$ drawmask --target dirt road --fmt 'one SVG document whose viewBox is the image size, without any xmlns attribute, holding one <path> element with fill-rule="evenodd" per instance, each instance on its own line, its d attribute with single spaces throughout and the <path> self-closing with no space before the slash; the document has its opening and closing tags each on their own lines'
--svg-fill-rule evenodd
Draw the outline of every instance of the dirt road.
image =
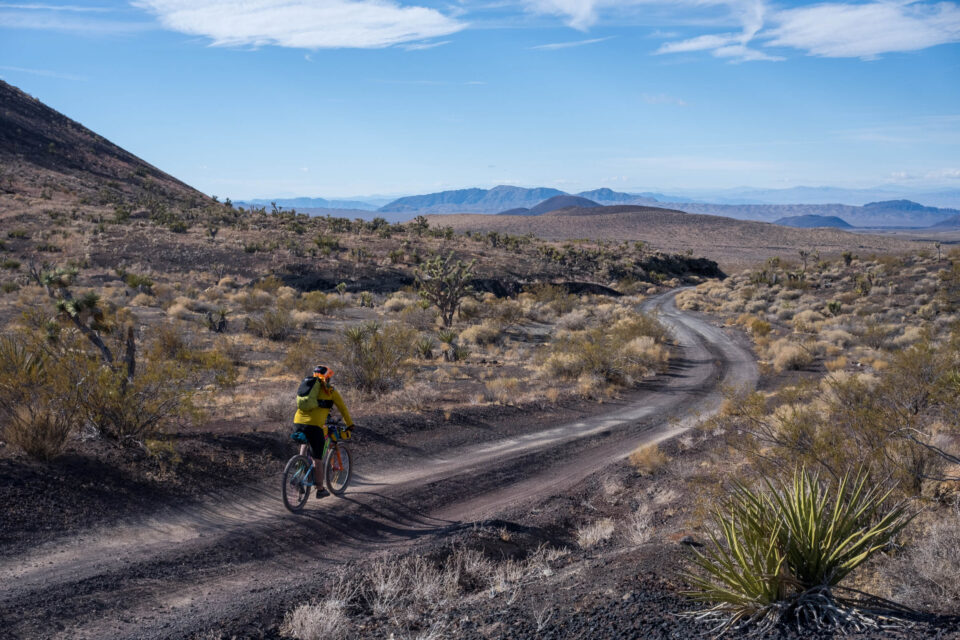
<svg viewBox="0 0 960 640">
<path fill-rule="evenodd" d="M 182 638 L 225 621 L 245 620 L 266 603 L 298 603 L 298 586 L 313 573 L 343 562 L 429 540 L 438 540 L 479 520 L 529 505 L 589 479 L 594 471 L 626 457 L 636 446 L 672 438 L 721 406 L 721 386 L 754 386 L 758 374 L 751 354 L 721 330 L 675 307 L 672 293 L 646 301 L 644 308 L 658 311 L 675 336 L 679 348 L 667 373 L 648 383 L 629 405 L 598 417 L 562 424 L 544 424 L 542 429 L 511 437 L 507 428 L 501 438 L 478 444 L 431 452 L 400 468 L 360 469 L 345 499 L 311 499 L 303 515 L 291 515 L 282 508 L 276 479 L 253 488 L 245 495 L 211 495 L 207 503 L 105 529 L 87 531 L 3 561 L 0 565 L 0 629 L 11 638 Z"/>
</svg>

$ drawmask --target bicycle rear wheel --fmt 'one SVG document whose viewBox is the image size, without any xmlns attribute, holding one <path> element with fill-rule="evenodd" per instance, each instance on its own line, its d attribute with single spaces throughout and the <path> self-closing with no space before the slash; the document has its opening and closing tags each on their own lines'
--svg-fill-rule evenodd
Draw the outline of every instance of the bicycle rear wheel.
<svg viewBox="0 0 960 640">
<path fill-rule="evenodd" d="M 339 497 L 344 494 L 352 475 L 352 461 L 349 449 L 343 444 L 338 442 L 332 444 L 323 461 L 324 483 L 330 494 Z"/>
<path fill-rule="evenodd" d="M 307 483 L 311 463 L 307 457 L 302 455 L 295 455 L 288 461 L 283 472 L 281 489 L 283 501 L 286 508 L 292 512 L 298 512 L 303 508 L 309 497 L 310 487 Z"/>
</svg>

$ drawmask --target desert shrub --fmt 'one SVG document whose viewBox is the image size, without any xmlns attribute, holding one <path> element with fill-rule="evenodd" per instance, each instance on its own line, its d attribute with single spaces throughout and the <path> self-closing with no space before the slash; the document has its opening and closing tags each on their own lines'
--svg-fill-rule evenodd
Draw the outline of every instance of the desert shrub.
<svg viewBox="0 0 960 640">
<path fill-rule="evenodd" d="M 273 275 L 268 275 L 268 276 L 261 278 L 252 284 L 252 288 L 255 290 L 264 291 L 276 295 L 279 289 L 284 286 L 283 282 L 277 277 Z"/>
<path fill-rule="evenodd" d="M 0 335 L 0 419 L 5 426 L 2 432 L 4 439 L 34 459 L 51 460 L 61 453 L 74 426 L 73 403 L 77 400 L 74 385 L 63 383 L 63 376 L 54 374 L 55 364 L 41 344 L 22 334 Z"/>
<path fill-rule="evenodd" d="M 770 348 L 774 367 L 777 371 L 792 370 L 797 370 L 809 365 L 813 362 L 814 358 L 812 353 L 807 349 L 801 345 L 790 341 L 786 339 L 782 339 L 773 343 Z"/>
<path fill-rule="evenodd" d="M 545 283 L 541 283 L 527 289 L 533 296 L 535 300 L 545 305 L 558 315 L 562 315 L 568 313 L 576 308 L 579 302 L 578 298 L 568 292 L 566 288 L 556 285 Z"/>
<path fill-rule="evenodd" d="M 848 362 L 847 357 L 841 356 L 834 359 L 828 361 L 824 363 L 827 370 L 831 372 L 844 370 L 848 366 Z"/>
<path fill-rule="evenodd" d="M 645 314 L 631 313 L 610 326 L 565 333 L 553 341 L 542 364 L 542 370 L 547 376 L 571 379 L 578 378 L 582 375 L 595 375 L 610 383 L 625 385 L 631 385 L 637 380 L 656 371 L 667 360 L 667 352 L 662 343 L 667 334 L 665 329 L 656 318 Z"/>
<path fill-rule="evenodd" d="M 584 549 L 590 548 L 595 546 L 610 539 L 615 531 L 615 525 L 613 520 L 608 518 L 604 518 L 595 522 L 579 527 L 576 532 L 576 537 L 578 545 Z"/>
<path fill-rule="evenodd" d="M 861 469 L 869 472 L 875 482 L 896 486 L 897 491 L 915 495 L 920 494 L 926 482 L 943 478 L 943 465 L 951 458 L 942 448 L 942 442 L 958 435 L 953 417 L 960 409 L 960 399 L 954 391 L 959 357 L 951 346 L 934 347 L 925 341 L 893 354 L 881 376 L 849 375 L 839 371 L 832 373 L 817 385 L 805 384 L 781 391 L 776 405 L 771 407 L 760 393 L 736 398 L 735 407 L 722 424 L 730 432 L 730 444 L 744 453 L 753 466 L 769 474 L 786 464 L 801 463 L 839 478 L 845 472 Z"/>
<path fill-rule="evenodd" d="M 275 341 L 283 341 L 289 339 L 294 333 L 296 329 L 296 322 L 288 310 L 278 309 L 272 311 L 268 311 L 260 315 L 246 318 L 245 330 L 257 336 Z"/>
<path fill-rule="evenodd" d="M 899 554 L 880 569 L 880 575 L 890 591 L 889 596 L 904 604 L 918 609 L 956 615 L 960 612 L 960 582 L 956 579 L 960 572 L 960 520 L 960 511 L 956 506 L 939 516 L 914 533 Z"/>
<path fill-rule="evenodd" d="M 467 298 L 462 301 L 459 309 L 457 315 L 458 320 L 462 322 L 467 322 L 477 317 L 481 311 L 481 306 L 475 298 Z"/>
<path fill-rule="evenodd" d="M 629 460 L 630 464 L 636 471 L 642 475 L 650 475 L 654 474 L 662 468 L 669 462 L 669 458 L 662 452 L 656 444 L 642 445 L 630 453 Z"/>
<path fill-rule="evenodd" d="M 771 332 L 772 327 L 770 323 L 759 318 L 754 318 L 748 323 L 748 328 L 753 336 L 763 337 L 767 335 Z"/>
<path fill-rule="evenodd" d="M 303 294 L 297 301 L 297 308 L 304 311 L 309 311 L 324 315 L 328 315 L 335 310 L 343 308 L 346 304 L 340 296 L 331 294 L 327 294 L 320 291 L 312 291 Z"/>
<path fill-rule="evenodd" d="M 414 304 L 407 307 L 402 310 L 399 315 L 401 321 L 415 328 L 420 331 L 426 331 L 434 327 L 437 317 L 437 313 L 435 309 L 431 308 L 424 308 L 418 304 Z"/>
<path fill-rule="evenodd" d="M 486 382 L 483 395 L 485 400 L 502 404 L 508 404 L 517 397 L 520 386 L 520 381 L 516 378 L 495 378 Z"/>
<path fill-rule="evenodd" d="M 291 637 L 297 640 L 342 640 L 350 636 L 349 618 L 346 613 L 347 602 L 342 598 L 342 594 L 330 594 L 316 603 L 301 605 L 286 614 L 281 625 L 280 630 L 284 637 Z"/>
<path fill-rule="evenodd" d="M 20 268 L 21 264 L 18 260 L 12 259 L 6 259 L 0 262 L 0 267 L 10 270 L 16 270 Z"/>
<path fill-rule="evenodd" d="M 260 311 L 268 308 L 274 305 L 274 296 L 267 291 L 258 289 L 251 289 L 249 290 L 237 293 L 232 296 L 232 301 L 240 306 L 244 311 L 251 312 Z"/>
<path fill-rule="evenodd" d="M 711 544 L 693 562 L 702 571 L 687 576 L 695 589 L 687 593 L 696 599 L 711 604 L 699 617 L 718 621 L 720 629 L 740 629 L 754 625 L 767 630 L 786 618 L 815 628 L 870 623 L 868 613 L 857 611 L 854 602 L 837 594 L 836 589 L 850 573 L 888 545 L 910 520 L 903 506 L 886 507 L 889 494 L 871 484 L 864 473 L 851 480 L 847 475 L 833 483 L 822 483 L 816 474 L 800 469 L 788 483 L 765 482 L 763 490 L 754 490 L 739 484 L 714 518 L 718 535 L 711 534 Z"/>
<path fill-rule="evenodd" d="M 333 346 L 342 365 L 341 378 L 349 385 L 369 394 L 378 395 L 402 384 L 404 372 L 403 362 L 413 354 L 416 337 L 416 332 L 408 327 L 397 324 L 382 325 L 373 321 L 345 329 Z"/>
<path fill-rule="evenodd" d="M 583 309 L 576 309 L 562 316 L 557 320 L 556 324 L 558 328 L 571 331 L 583 330 L 587 326 L 589 318 L 589 313 Z"/>
<path fill-rule="evenodd" d="M 394 313 L 399 312 L 407 306 L 407 302 L 401 298 L 393 297 L 387 300 L 384 304 L 383 307 L 386 311 Z"/>
<path fill-rule="evenodd" d="M 283 369 L 292 375 L 300 377 L 308 375 L 317 364 L 318 350 L 316 341 L 307 336 L 303 336 L 298 340 L 287 348 L 282 363 Z"/>
<path fill-rule="evenodd" d="M 473 325 L 461 331 L 460 336 L 462 341 L 479 345 L 483 345 L 494 344 L 500 341 L 502 337 L 502 327 L 498 321 L 488 319 L 481 324 L 477 325 Z"/>
</svg>

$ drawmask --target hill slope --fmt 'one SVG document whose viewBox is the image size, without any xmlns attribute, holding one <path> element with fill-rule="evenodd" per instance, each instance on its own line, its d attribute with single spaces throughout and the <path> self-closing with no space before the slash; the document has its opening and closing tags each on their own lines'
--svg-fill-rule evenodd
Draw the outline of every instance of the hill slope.
<svg viewBox="0 0 960 640">
<path fill-rule="evenodd" d="M 807 215 L 801 216 L 792 216 L 781 218 L 775 221 L 774 224 L 798 228 L 823 228 L 827 227 L 834 228 L 852 228 L 854 227 L 839 217 L 833 216 Z"/>
<path fill-rule="evenodd" d="M 848 250 L 865 254 L 895 250 L 913 250 L 916 244 L 881 235 L 864 235 L 829 229 L 798 229 L 716 216 L 684 213 L 680 211 L 653 207 L 615 206 L 559 210 L 539 216 L 493 216 L 472 214 L 429 216 L 431 225 L 450 226 L 457 230 L 492 231 L 519 235 L 530 234 L 548 240 L 586 239 L 612 241 L 642 241 L 657 249 L 678 252 L 691 251 L 717 261 L 725 268 L 735 268 L 754 264 L 776 255 L 793 260 L 801 248 L 819 251 L 825 255 L 835 255 Z"/>
<path fill-rule="evenodd" d="M 3 167 L 3 174 L 0 178 L 0 192 L 13 193 L 57 199 L 57 193 L 87 202 L 99 204 L 121 199 L 147 200 L 156 199 L 191 206 L 211 201 L 207 196 L 142 160 L 6 82 L 0 81 L 0 163 Z"/>
</svg>

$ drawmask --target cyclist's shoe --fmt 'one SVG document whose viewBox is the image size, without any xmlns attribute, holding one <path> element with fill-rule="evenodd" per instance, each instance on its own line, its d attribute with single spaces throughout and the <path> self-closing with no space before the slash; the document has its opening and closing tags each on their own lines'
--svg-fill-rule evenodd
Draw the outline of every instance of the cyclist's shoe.
<svg viewBox="0 0 960 640">
<path fill-rule="evenodd" d="M 316 485 L 316 498 L 321 498 L 327 495 L 327 493 L 324 487 L 320 485 Z"/>
</svg>

